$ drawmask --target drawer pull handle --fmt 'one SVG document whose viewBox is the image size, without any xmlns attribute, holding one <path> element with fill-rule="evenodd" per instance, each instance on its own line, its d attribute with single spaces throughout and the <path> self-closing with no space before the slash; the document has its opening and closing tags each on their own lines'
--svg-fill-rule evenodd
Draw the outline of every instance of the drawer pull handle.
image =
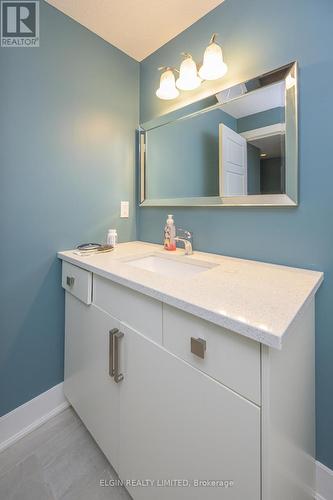
<svg viewBox="0 0 333 500">
<path fill-rule="evenodd" d="M 73 287 L 75 280 L 75 279 L 76 278 L 72 277 L 67 276 L 66 281 L 67 286 L 72 287 Z"/>
<path fill-rule="evenodd" d="M 125 335 L 116 328 L 109 331 L 109 373 L 110 377 L 113 377 L 115 382 L 118 383 L 123 380 L 124 377 L 122 373 L 119 373 L 119 339 Z"/>
<path fill-rule="evenodd" d="M 203 359 L 204 359 L 205 355 L 206 347 L 206 340 L 205 340 L 201 338 L 197 338 L 191 337 L 191 352 L 197 356 Z"/>
</svg>

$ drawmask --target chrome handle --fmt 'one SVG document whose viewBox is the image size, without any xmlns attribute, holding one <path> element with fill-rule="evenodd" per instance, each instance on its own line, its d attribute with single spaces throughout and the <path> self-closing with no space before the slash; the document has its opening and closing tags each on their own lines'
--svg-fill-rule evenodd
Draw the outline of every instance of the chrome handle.
<svg viewBox="0 0 333 500">
<path fill-rule="evenodd" d="M 189 231 L 182 228 L 177 227 L 176 230 L 176 236 L 182 239 L 191 240 L 192 238 L 192 233 Z"/>
<path fill-rule="evenodd" d="M 121 373 L 119 373 L 119 339 L 125 335 L 122 332 L 118 331 L 114 336 L 114 342 L 115 340 L 114 347 L 114 380 L 117 384 L 118 383 L 124 379 L 124 375 Z"/>
<path fill-rule="evenodd" d="M 191 352 L 197 356 L 203 359 L 204 359 L 206 348 L 206 340 L 205 340 L 201 338 L 197 338 L 191 337 Z"/>
<path fill-rule="evenodd" d="M 125 335 L 116 328 L 109 331 L 109 373 L 110 377 L 113 377 L 116 383 L 120 382 L 124 378 L 123 374 L 119 373 L 119 339 Z"/>
<path fill-rule="evenodd" d="M 72 287 L 73 287 L 75 280 L 75 278 L 73 277 L 67 276 L 66 281 L 67 286 Z"/>
<path fill-rule="evenodd" d="M 114 356 L 114 335 L 115 335 L 120 331 L 116 328 L 115 328 L 109 331 L 109 373 L 110 377 L 113 377 L 114 375 L 114 362 L 113 364 Z"/>
</svg>

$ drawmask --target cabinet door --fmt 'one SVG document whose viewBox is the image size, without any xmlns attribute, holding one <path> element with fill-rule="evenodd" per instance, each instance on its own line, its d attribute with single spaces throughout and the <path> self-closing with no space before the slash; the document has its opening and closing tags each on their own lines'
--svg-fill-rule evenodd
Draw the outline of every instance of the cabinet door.
<svg viewBox="0 0 333 500">
<path fill-rule="evenodd" d="M 87 306 L 70 294 L 66 292 L 65 362 L 65 373 L 64 390 L 67 397 L 80 417 L 116 470 L 118 466 L 119 446 L 119 386 L 109 374 L 109 330 L 119 327 L 119 322 L 93 305 Z"/>
<path fill-rule="evenodd" d="M 124 379 L 122 383 L 120 397 L 120 438 L 119 475 L 124 480 L 155 480 L 155 487 L 127 487 L 135 500 L 203 500 L 231 500 L 260 500 L 260 408 L 255 405 L 141 335 L 122 325 L 124 349 Z M 187 481 L 232 480 L 234 485 L 228 488 L 209 486 L 187 486 Z M 159 487 L 159 480 L 185 480 L 182 486 Z"/>
</svg>

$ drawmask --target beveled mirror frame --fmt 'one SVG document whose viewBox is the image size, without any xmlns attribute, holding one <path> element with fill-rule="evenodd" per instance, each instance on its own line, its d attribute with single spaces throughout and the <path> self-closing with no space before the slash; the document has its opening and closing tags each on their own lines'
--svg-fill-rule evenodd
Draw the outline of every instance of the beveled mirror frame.
<svg viewBox="0 0 333 500">
<path fill-rule="evenodd" d="M 199 106 L 210 98 L 206 97 L 197 101 L 193 104 L 164 115 L 155 120 L 142 124 L 137 130 L 139 138 L 139 201 L 140 206 L 200 206 L 204 207 L 251 206 L 298 206 L 298 67 L 297 62 L 293 62 L 253 78 L 244 82 L 240 82 L 231 87 L 221 87 L 218 92 L 236 87 L 242 84 L 248 84 L 253 80 L 259 80 L 266 83 L 262 87 L 284 80 L 291 77 L 293 81 L 292 87 L 285 90 L 285 111 L 286 143 L 285 147 L 286 161 L 286 194 L 266 194 L 238 196 L 219 196 L 184 198 L 146 199 L 147 186 L 145 157 L 146 133 L 155 128 L 192 117 L 221 107 L 220 103 L 203 107 Z M 188 114 L 181 115 L 182 109 L 191 107 L 198 104 L 199 110 Z M 292 100 L 287 94 L 287 90 L 293 90 Z M 248 91 L 245 95 L 255 91 Z"/>
</svg>

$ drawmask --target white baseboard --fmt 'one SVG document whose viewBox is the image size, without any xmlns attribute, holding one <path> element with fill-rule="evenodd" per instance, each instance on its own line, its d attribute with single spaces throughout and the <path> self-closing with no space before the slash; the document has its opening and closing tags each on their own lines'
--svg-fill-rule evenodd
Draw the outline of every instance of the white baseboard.
<svg viewBox="0 0 333 500">
<path fill-rule="evenodd" d="M 316 489 L 317 493 L 316 496 L 316 500 L 333 500 L 333 471 L 321 463 L 317 461 L 316 464 Z"/>
<path fill-rule="evenodd" d="M 0 452 L 14 443 L 24 436 L 28 434 L 54 416 L 62 411 L 70 405 L 63 394 L 63 382 L 52 388 L 17 408 L 1 417 L 0 418 Z"/>
</svg>

